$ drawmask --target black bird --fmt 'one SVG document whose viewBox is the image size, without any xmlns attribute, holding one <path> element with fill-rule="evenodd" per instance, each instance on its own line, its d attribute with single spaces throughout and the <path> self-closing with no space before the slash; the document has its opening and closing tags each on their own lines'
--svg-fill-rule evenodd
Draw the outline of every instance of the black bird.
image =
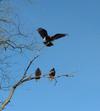
<svg viewBox="0 0 100 111">
<path fill-rule="evenodd" d="M 52 40 L 53 41 L 57 39 L 61 38 L 69 34 L 63 34 L 59 33 L 52 36 L 49 36 L 46 30 L 42 28 L 38 28 L 37 30 L 41 37 L 42 37 L 43 41 L 44 44 L 49 47 L 52 46 L 53 46 Z"/>
<path fill-rule="evenodd" d="M 49 73 L 49 77 L 52 81 L 55 77 L 55 73 L 56 74 L 55 68 L 52 68 Z"/>
<path fill-rule="evenodd" d="M 37 68 L 35 72 L 35 79 L 40 79 L 41 77 L 41 73 L 42 75 L 40 68 Z"/>
</svg>

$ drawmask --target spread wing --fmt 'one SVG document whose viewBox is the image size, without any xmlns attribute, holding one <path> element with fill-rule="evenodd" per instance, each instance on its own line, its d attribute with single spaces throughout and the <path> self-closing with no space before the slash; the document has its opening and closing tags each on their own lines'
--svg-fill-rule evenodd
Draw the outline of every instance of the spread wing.
<svg viewBox="0 0 100 111">
<path fill-rule="evenodd" d="M 67 35 L 69 34 L 56 34 L 53 36 L 51 36 L 51 40 L 55 40 L 66 36 Z"/>
<path fill-rule="evenodd" d="M 39 34 L 40 34 L 42 38 L 48 37 L 48 34 L 46 30 L 42 28 L 38 28 L 37 30 Z"/>
</svg>

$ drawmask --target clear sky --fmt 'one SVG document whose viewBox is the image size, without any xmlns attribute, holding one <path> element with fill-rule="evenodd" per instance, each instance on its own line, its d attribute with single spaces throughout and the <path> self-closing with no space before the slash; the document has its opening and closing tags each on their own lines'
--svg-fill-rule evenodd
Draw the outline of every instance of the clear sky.
<svg viewBox="0 0 100 111">
<path fill-rule="evenodd" d="M 33 81 L 28 83 L 22 87 L 22 86 L 17 89 L 11 102 L 6 108 L 5 111 L 11 110 L 18 111 L 22 110 L 23 111 L 100 111 L 100 0 L 33 0 L 32 5 L 25 0 L 14 0 L 13 5 L 17 14 L 18 12 L 21 20 L 25 27 L 24 28 L 32 30 L 39 43 L 42 43 L 42 41 L 36 30 L 39 26 L 47 29 L 49 34 L 54 34 L 59 32 L 64 33 L 69 33 L 70 36 L 56 41 L 54 46 L 50 48 L 45 48 L 42 52 L 40 57 L 37 61 L 35 65 L 37 67 L 39 66 L 44 72 L 48 72 L 53 66 L 56 68 L 58 74 L 60 73 L 64 73 L 76 72 L 75 77 L 73 78 L 61 78 L 56 86 L 54 86 L 54 83 L 48 80 L 43 79 L 37 82 Z"/>
</svg>

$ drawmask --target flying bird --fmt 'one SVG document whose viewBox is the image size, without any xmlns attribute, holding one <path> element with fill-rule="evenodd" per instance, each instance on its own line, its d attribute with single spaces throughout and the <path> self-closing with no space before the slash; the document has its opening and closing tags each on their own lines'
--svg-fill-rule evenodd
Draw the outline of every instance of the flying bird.
<svg viewBox="0 0 100 111">
<path fill-rule="evenodd" d="M 55 68 L 52 68 L 49 73 L 49 77 L 52 81 L 55 77 L 55 72 L 56 74 Z"/>
<path fill-rule="evenodd" d="M 35 72 L 35 78 L 36 80 L 41 78 L 41 73 L 42 75 L 40 68 L 37 68 Z"/>
<path fill-rule="evenodd" d="M 64 37 L 69 34 L 64 34 L 58 33 L 54 35 L 50 36 L 48 34 L 47 30 L 46 30 L 42 28 L 38 28 L 37 30 L 41 37 L 42 37 L 43 41 L 44 44 L 48 47 L 55 45 L 51 42 L 53 41 L 60 38 Z"/>
</svg>

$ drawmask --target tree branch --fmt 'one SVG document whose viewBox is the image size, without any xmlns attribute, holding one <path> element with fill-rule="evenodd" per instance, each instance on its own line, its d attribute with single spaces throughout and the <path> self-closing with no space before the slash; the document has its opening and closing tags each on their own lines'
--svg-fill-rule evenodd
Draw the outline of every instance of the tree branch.
<svg viewBox="0 0 100 111">
<path fill-rule="evenodd" d="M 11 100 L 14 94 L 15 90 L 18 87 L 24 83 L 25 83 L 34 79 L 36 79 L 35 76 L 33 76 L 34 74 L 32 74 L 26 77 L 27 72 L 29 69 L 34 60 L 33 62 L 38 56 L 35 57 L 32 61 L 31 60 L 28 66 L 25 71 L 23 76 L 22 79 L 19 80 L 19 82 L 18 82 L 12 87 L 12 89 L 10 90 L 10 93 L 7 99 L 2 103 L 0 111 L 2 111 Z M 54 80 L 55 80 L 55 86 L 57 82 L 57 78 L 60 78 L 60 77 L 74 77 L 74 75 L 71 74 L 71 75 L 70 74 L 59 75 L 55 76 Z M 49 79 L 50 78 L 49 75 L 46 74 L 46 75 L 43 75 L 40 78 L 48 78 Z M 25 77 L 26 77 L 26 78 Z"/>
<path fill-rule="evenodd" d="M 16 88 L 22 84 L 23 83 L 30 80 L 34 78 L 32 78 L 30 79 L 30 75 L 27 79 L 25 79 L 27 72 L 32 64 L 39 56 L 38 54 L 37 56 L 32 59 L 29 63 L 22 77 L 17 83 L 13 85 L 10 91 L 10 93 L 7 99 L 3 102 L 1 106 L 0 111 L 2 111 L 10 101 L 12 98 Z"/>
<path fill-rule="evenodd" d="M 2 111 L 5 107 L 10 101 L 14 93 L 15 89 L 16 88 L 11 87 L 13 88 L 10 90 L 10 93 L 7 99 L 3 102 L 1 106 L 0 111 Z"/>
</svg>

